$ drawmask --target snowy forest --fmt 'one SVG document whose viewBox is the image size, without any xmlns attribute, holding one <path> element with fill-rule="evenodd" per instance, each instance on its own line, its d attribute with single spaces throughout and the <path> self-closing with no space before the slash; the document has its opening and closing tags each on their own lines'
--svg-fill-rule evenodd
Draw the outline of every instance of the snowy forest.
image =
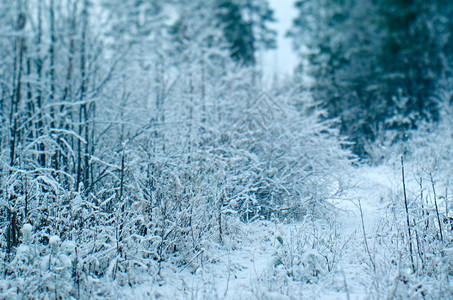
<svg viewBox="0 0 453 300">
<path fill-rule="evenodd" d="M 0 299 L 453 299 L 453 0 L 292 0 L 295 17 L 283 35 L 291 41 L 296 58 L 292 74 L 270 73 L 263 55 L 279 48 L 275 7 L 280 1 L 253 0 L 1 0 L 0 13 Z"/>
</svg>

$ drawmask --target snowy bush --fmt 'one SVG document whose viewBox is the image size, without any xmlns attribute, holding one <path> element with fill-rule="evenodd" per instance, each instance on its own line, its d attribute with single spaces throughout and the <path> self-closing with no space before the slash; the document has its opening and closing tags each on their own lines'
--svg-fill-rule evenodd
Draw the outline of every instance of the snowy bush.
<svg viewBox="0 0 453 300">
<path fill-rule="evenodd" d="M 339 248 L 339 237 L 335 230 L 335 224 L 328 221 L 316 221 L 306 218 L 304 222 L 299 222 L 295 225 L 281 226 L 281 234 L 276 236 L 275 245 L 275 255 L 273 263 L 274 272 L 278 273 L 282 271 L 292 280 L 307 283 L 315 283 L 330 272 L 336 269 L 336 258 L 341 250 Z"/>
<path fill-rule="evenodd" d="M 110 298 L 115 296 L 115 290 L 163 281 L 167 270 L 175 268 L 196 273 L 204 261 L 215 258 L 209 251 L 239 249 L 241 225 L 263 219 L 284 221 L 325 218 L 330 207 L 328 200 L 337 197 L 347 186 L 347 177 L 352 157 L 343 138 L 339 137 L 336 121 L 325 119 L 325 111 L 292 81 L 269 89 L 261 81 L 262 74 L 253 56 L 247 64 L 232 53 L 231 36 L 225 33 L 227 23 L 220 18 L 223 12 L 217 1 L 173 1 L 166 3 L 155 1 L 24 1 L 1 2 L 0 10 L 0 213 L 1 293 L 8 298 L 25 298 L 37 295 L 47 298 Z M 295 260 L 283 262 L 291 276 L 301 281 L 313 281 L 334 265 L 333 259 L 325 262 L 314 253 L 330 256 L 329 250 L 318 248 L 312 253 L 305 244 L 297 253 Z M 249 16 L 271 19 L 267 2 L 254 1 L 253 8 L 239 1 L 228 9 L 243 9 Z M 252 31 L 264 29 L 254 24 Z M 206 295 L 215 290 L 207 287 Z M 247 22 L 239 22 L 244 30 Z"/>
</svg>

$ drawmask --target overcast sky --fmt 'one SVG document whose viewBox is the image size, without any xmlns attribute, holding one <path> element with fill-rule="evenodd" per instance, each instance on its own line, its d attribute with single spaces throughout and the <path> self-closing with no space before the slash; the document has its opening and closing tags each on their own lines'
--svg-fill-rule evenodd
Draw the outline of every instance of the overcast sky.
<svg viewBox="0 0 453 300">
<path fill-rule="evenodd" d="M 266 74 L 271 77 L 275 70 L 281 77 L 287 74 L 291 74 L 296 65 L 298 60 L 294 52 L 292 51 L 291 40 L 285 37 L 286 32 L 290 29 L 293 20 L 297 14 L 294 4 L 295 0 L 269 0 L 270 5 L 274 10 L 274 14 L 277 22 L 272 25 L 278 32 L 278 49 L 273 51 L 268 51 L 264 55 L 263 67 Z"/>
</svg>

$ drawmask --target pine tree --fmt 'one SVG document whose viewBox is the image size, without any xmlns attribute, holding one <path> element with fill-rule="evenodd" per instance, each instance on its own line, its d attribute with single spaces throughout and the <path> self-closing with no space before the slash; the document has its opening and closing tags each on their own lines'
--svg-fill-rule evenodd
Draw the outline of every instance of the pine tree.
<svg viewBox="0 0 453 300">
<path fill-rule="evenodd" d="M 219 22 L 219 26 L 223 28 L 225 38 L 230 45 L 230 54 L 233 59 L 244 65 L 254 65 L 256 62 L 254 42 L 254 37 L 250 27 L 244 20 L 239 6 L 232 0 L 219 0 L 217 3 L 217 11 L 216 15 Z"/>
<path fill-rule="evenodd" d="M 290 33 L 293 38 L 295 47 L 301 54 L 300 73 L 310 76 L 314 83 L 309 85 L 313 92 L 314 97 L 325 104 L 330 117 L 340 117 L 342 132 L 356 143 L 354 151 L 364 157 L 367 155 L 364 145 L 385 135 L 386 131 L 402 131 L 416 127 L 421 120 L 431 119 L 438 120 L 438 110 L 431 97 L 434 91 L 434 86 L 439 77 L 444 77 L 450 68 L 447 58 L 451 55 L 448 50 L 449 41 L 447 37 L 451 23 L 448 13 L 452 6 L 442 1 L 359 1 L 351 0 L 345 1 L 325 0 L 323 1 L 297 1 L 296 6 L 300 12 Z M 404 134 L 393 135 L 392 142 L 398 141 Z"/>
</svg>

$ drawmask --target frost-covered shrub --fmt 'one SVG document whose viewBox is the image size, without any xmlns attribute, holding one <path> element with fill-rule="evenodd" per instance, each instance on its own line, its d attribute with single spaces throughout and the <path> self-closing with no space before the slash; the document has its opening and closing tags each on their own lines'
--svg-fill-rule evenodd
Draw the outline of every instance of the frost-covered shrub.
<svg viewBox="0 0 453 300">
<path fill-rule="evenodd" d="M 438 221 L 444 213 L 439 205 L 439 219 L 437 215 L 434 198 L 437 198 L 438 204 L 442 203 L 434 193 L 432 185 L 436 186 L 440 181 L 431 180 L 429 173 L 420 179 L 421 173 L 417 173 L 417 165 L 406 161 L 405 167 L 405 184 L 408 207 L 406 212 L 402 181 L 401 177 L 397 179 L 395 192 L 381 201 L 388 204 L 379 214 L 380 220 L 371 230 L 367 230 L 368 245 L 371 251 L 370 257 L 362 251 L 364 246 L 357 249 L 350 249 L 348 252 L 354 264 L 361 263 L 367 276 L 363 276 L 359 279 L 364 286 L 368 287 L 368 293 L 378 298 L 398 298 L 429 299 L 450 297 L 453 291 L 450 283 L 448 250 L 451 242 L 443 223 L 440 224 L 444 233 L 441 237 Z M 401 174 L 401 160 L 396 166 L 396 170 Z"/>
<path fill-rule="evenodd" d="M 317 281 L 319 277 L 326 271 L 326 258 L 324 257 L 316 251 L 306 251 L 303 255 L 299 263 L 290 271 L 294 280 L 303 281 L 312 283 Z"/>
<path fill-rule="evenodd" d="M 238 65 L 230 56 L 229 45 L 216 21 L 213 1 L 171 2 L 172 17 L 167 18 L 167 5 L 155 1 L 138 4 L 133 1 L 102 1 L 93 6 L 87 0 L 77 6 L 63 0 L 61 5 L 41 6 L 41 2 L 22 1 L 0 6 L 5 12 L 26 10 L 26 17 L 36 21 L 35 27 L 29 19 L 24 30 L 4 38 L 1 45 L 9 60 L 1 59 L 1 72 L 8 79 L 11 62 L 16 61 L 23 77 L 2 82 L 2 96 L 17 95 L 17 101 L 3 101 L 2 111 L 12 117 L 1 119 L 0 152 L 0 245 L 6 295 L 16 294 L 23 298 L 37 293 L 46 297 L 79 298 L 114 297 L 113 287 L 135 285 L 160 279 L 165 268 L 197 268 L 196 256 L 210 248 L 239 246 L 240 221 L 249 222 L 262 218 L 291 219 L 309 215 L 322 217 L 327 199 L 341 192 L 350 161 L 334 122 L 328 121 L 312 101 L 288 82 L 284 92 L 273 90 L 265 93 L 256 68 Z M 106 18 L 106 27 L 91 26 L 93 10 Z M 12 56 L 12 48 L 23 42 L 23 64 Z M 51 47 L 35 48 L 32 41 L 41 40 L 41 35 L 50 37 Z M 316 275 L 318 271 L 308 258 L 302 264 Z M 144 15 L 147 19 L 145 32 L 136 33 Z M 9 32 L 12 21 L 0 26 Z M 72 33 L 53 37 L 54 32 L 68 32 Z M 137 36 L 124 35 L 130 28 Z M 104 279 L 109 285 L 101 286 Z"/>
<path fill-rule="evenodd" d="M 339 254 L 339 237 L 335 230 L 333 223 L 322 221 L 313 222 L 314 221 L 307 220 L 296 225 L 281 225 L 280 232 L 275 238 L 275 251 L 274 260 L 272 264 L 275 273 L 282 272 L 292 280 L 307 283 L 316 283 L 319 279 L 324 277 L 336 268 L 336 258 Z"/>
<path fill-rule="evenodd" d="M 17 247 L 15 261 L 14 259 L 13 264 L 19 264 L 23 266 L 32 265 L 36 256 L 35 249 L 33 249 L 32 240 L 32 227 L 31 225 L 27 223 L 22 228 L 22 243 L 18 248 Z M 18 266 L 19 270 L 22 267 Z"/>
<path fill-rule="evenodd" d="M 230 120 L 235 124 L 232 131 L 231 126 L 227 127 L 231 148 L 226 149 L 232 159 L 229 165 L 234 167 L 227 170 L 226 175 L 231 176 L 227 196 L 243 221 L 249 221 L 259 218 L 301 219 L 304 215 L 315 214 L 320 217 L 325 214 L 325 200 L 339 195 L 347 186 L 347 176 L 352 156 L 345 148 L 347 143 L 339 137 L 334 121 L 323 120 L 324 112 L 315 105 L 307 94 L 290 89 L 287 93 L 273 93 L 259 92 L 243 105 L 243 113 Z"/>
<path fill-rule="evenodd" d="M 49 243 L 50 253 L 44 256 L 41 261 L 41 272 L 42 276 L 40 290 L 46 294 L 54 294 L 56 298 L 64 298 L 69 297 L 73 284 L 71 278 L 72 272 L 72 263 L 70 258 L 60 250 L 61 242 L 60 238 L 57 236 L 50 236 Z"/>
<path fill-rule="evenodd" d="M 74 289 L 72 277 L 72 264 L 71 257 L 60 250 L 60 238 L 57 236 L 52 236 L 49 240 L 49 244 L 46 248 L 35 242 L 32 233 L 33 227 L 29 224 L 25 224 L 22 228 L 22 243 L 18 246 L 14 257 L 8 266 L 8 271 L 7 276 L 2 282 L 3 293 L 7 298 L 14 299 L 19 299 L 33 297 L 37 295 L 46 295 L 56 298 L 67 298 L 74 295 Z M 67 244 L 71 242 L 64 242 Z"/>
</svg>

